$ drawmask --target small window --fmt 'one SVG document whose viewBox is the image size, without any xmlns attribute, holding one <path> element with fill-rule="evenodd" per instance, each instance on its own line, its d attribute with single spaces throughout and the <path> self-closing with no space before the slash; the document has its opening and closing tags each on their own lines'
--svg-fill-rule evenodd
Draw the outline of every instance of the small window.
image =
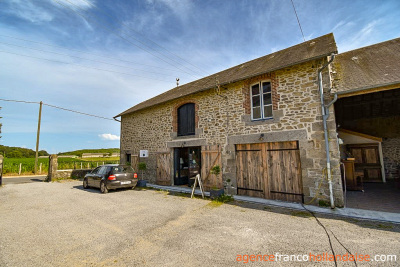
<svg viewBox="0 0 400 267">
<path fill-rule="evenodd" d="M 132 167 L 131 166 L 127 166 L 119 165 L 120 166 L 112 167 L 112 172 L 113 174 L 124 173 L 134 173 L 134 171 Z"/>
<path fill-rule="evenodd" d="M 272 117 L 272 99 L 271 82 L 261 82 L 251 86 L 251 108 L 252 120 L 268 119 Z"/>
<path fill-rule="evenodd" d="M 185 104 L 178 108 L 177 112 L 178 118 L 178 135 L 181 136 L 191 135 L 195 135 L 195 104 L 191 103 L 187 103 L 189 104 Z"/>
</svg>

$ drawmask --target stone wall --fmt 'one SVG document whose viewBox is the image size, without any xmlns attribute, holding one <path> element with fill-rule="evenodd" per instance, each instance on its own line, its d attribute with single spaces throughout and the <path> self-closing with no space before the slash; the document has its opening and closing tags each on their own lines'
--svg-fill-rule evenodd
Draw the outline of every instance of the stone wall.
<svg viewBox="0 0 400 267">
<path fill-rule="evenodd" d="M 173 156 L 173 147 L 221 144 L 222 150 L 222 164 L 223 176 L 227 193 L 236 193 L 235 144 L 259 142 L 260 133 L 264 134 L 263 142 L 286 141 L 299 141 L 302 171 L 303 187 L 306 202 L 316 196 L 314 204 L 321 200 L 328 200 L 329 193 L 327 183 L 323 171 L 326 166 L 326 159 L 323 135 L 323 128 L 317 80 L 317 71 L 325 61 L 319 60 L 298 65 L 221 87 L 219 95 L 215 90 L 205 91 L 122 116 L 121 137 L 121 154 L 127 153 L 138 154 L 140 149 L 147 149 L 150 153 L 147 176 L 151 182 L 155 181 L 156 168 L 155 163 L 155 153 L 169 151 Z M 250 99 L 248 95 L 251 84 L 264 80 L 271 81 L 273 100 L 273 119 L 252 122 L 249 112 Z M 176 136 L 175 120 L 173 115 L 177 107 L 187 102 L 196 103 L 196 136 L 180 137 Z M 332 107 L 328 124 L 330 132 L 330 146 L 333 170 L 335 200 L 338 206 L 342 206 L 343 200 L 339 167 L 339 152 L 337 142 L 336 126 Z M 325 72 L 324 81 L 328 89 L 330 85 L 330 77 Z M 322 182 L 321 191 L 317 190 Z"/>
<path fill-rule="evenodd" d="M 399 176 L 400 172 L 400 138 L 385 138 L 382 143 L 382 148 L 385 172 L 386 172 L 386 179 L 391 179 L 400 178 Z"/>
</svg>

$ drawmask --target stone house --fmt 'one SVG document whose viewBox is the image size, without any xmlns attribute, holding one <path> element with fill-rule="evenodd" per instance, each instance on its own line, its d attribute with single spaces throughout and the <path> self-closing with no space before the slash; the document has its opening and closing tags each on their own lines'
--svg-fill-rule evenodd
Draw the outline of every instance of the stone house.
<svg viewBox="0 0 400 267">
<path fill-rule="evenodd" d="M 195 175 L 200 174 L 207 190 L 214 188 L 224 188 L 226 193 L 244 195 L 278 200 L 327 205 L 343 206 L 343 195 L 340 162 L 339 142 L 335 118 L 334 105 L 325 105 L 335 99 L 334 93 L 338 93 L 343 100 L 347 96 L 344 92 L 366 91 L 371 89 L 364 86 L 356 89 L 358 73 L 342 74 L 352 66 L 347 64 L 351 51 L 334 59 L 337 49 L 333 34 L 328 34 L 239 65 L 187 84 L 181 85 L 136 105 L 116 116 L 121 118 L 121 162 L 129 161 L 134 167 L 139 160 L 147 163 L 146 177 L 151 182 L 163 185 L 183 186 L 192 183 Z M 148 157 L 139 159 L 139 150 L 148 150 Z M 222 174 L 216 175 L 210 170 L 219 165 Z M 326 122 L 326 131 L 324 131 L 324 118 Z M 328 155 L 330 165 L 326 165 Z M 325 152 L 328 144 L 329 154 Z M 325 108 L 320 105 L 323 100 Z M 329 115 L 324 117 L 322 112 Z"/>
</svg>

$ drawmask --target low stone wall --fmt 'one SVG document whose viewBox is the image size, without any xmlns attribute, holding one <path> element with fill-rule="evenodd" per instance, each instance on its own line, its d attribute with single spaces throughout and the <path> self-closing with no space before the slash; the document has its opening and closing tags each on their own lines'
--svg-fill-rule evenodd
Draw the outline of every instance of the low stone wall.
<svg viewBox="0 0 400 267">
<path fill-rule="evenodd" d="M 69 178 L 78 179 L 83 179 L 84 176 L 88 173 L 92 171 L 92 169 L 82 169 L 76 170 L 70 169 L 68 170 L 57 170 L 57 172 L 53 175 L 52 179 L 71 179 Z"/>
</svg>

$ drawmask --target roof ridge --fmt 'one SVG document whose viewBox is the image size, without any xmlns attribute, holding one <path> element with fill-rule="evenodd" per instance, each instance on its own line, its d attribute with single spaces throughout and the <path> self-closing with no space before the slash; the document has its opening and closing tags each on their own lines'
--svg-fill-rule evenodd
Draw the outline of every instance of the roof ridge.
<svg viewBox="0 0 400 267">
<path fill-rule="evenodd" d="M 394 41 L 400 41 L 400 37 L 399 37 L 392 39 L 388 40 L 373 44 L 361 47 L 351 50 L 341 53 L 338 54 L 338 56 L 347 54 L 352 52 L 356 52 L 362 50 L 368 49 L 380 46 L 384 44 L 387 44 Z"/>
</svg>

